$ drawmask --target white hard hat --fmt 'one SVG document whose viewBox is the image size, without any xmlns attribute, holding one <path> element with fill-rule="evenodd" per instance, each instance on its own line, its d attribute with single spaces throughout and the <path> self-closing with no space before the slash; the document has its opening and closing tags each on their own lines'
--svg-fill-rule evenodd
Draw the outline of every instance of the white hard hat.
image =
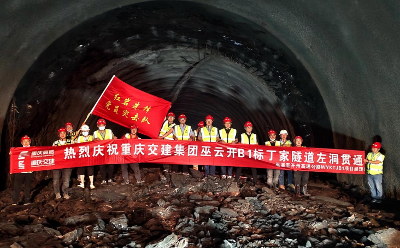
<svg viewBox="0 0 400 248">
<path fill-rule="evenodd" d="M 284 134 L 288 135 L 288 132 L 285 130 L 281 130 L 279 134 L 280 135 Z"/>
<path fill-rule="evenodd" d="M 89 131 L 90 129 L 88 125 L 84 125 L 81 127 L 81 131 Z"/>
</svg>

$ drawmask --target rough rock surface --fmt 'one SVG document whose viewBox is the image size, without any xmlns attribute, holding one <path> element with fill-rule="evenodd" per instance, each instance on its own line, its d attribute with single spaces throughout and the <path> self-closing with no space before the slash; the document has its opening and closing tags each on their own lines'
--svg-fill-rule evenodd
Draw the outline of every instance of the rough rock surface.
<svg viewBox="0 0 400 248">
<path fill-rule="evenodd" d="M 362 199 L 357 200 L 350 195 L 336 184 L 310 183 L 309 190 L 311 196 L 298 198 L 290 191 L 270 189 L 259 181 L 255 186 L 245 181 L 235 194 L 227 191 L 233 182 L 227 179 L 212 178 L 206 179 L 198 179 L 179 174 L 174 176 L 166 174 L 165 181 L 159 180 L 143 184 L 119 185 L 123 178 L 117 177 L 117 183 L 113 185 L 96 185 L 96 189 L 91 191 L 89 200 L 85 199 L 85 190 L 76 187 L 77 181 L 71 189 L 71 199 L 55 201 L 51 184 L 47 185 L 35 198 L 35 202 L 26 206 L 21 205 L 11 206 L 10 191 L 0 192 L 0 247 L 61 247 L 65 246 L 82 247 L 144 247 L 163 248 L 173 244 L 178 247 L 350 247 L 362 246 L 367 247 L 396 247 L 400 226 L 400 221 L 398 212 L 363 203 Z M 182 193 L 182 188 L 199 185 L 195 187 L 199 191 Z M 154 171 L 145 169 L 144 180 L 154 176 Z M 177 187 L 173 180 L 185 180 L 186 185 Z M 247 196 L 252 188 L 255 196 Z M 109 192 L 114 192 L 114 197 L 110 199 Z M 42 200 L 47 194 L 47 200 Z"/>
</svg>

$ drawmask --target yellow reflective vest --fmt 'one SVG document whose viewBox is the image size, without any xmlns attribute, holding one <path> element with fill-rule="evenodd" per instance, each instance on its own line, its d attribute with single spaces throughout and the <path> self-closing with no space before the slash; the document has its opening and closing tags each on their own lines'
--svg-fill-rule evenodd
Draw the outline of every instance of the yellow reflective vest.
<svg viewBox="0 0 400 248">
<path fill-rule="evenodd" d="M 55 141 L 53 144 L 53 146 L 60 146 L 73 144 L 72 143 L 70 139 L 66 139 L 65 143 L 63 145 L 60 141 L 60 140 Z"/>
<path fill-rule="evenodd" d="M 93 141 L 94 140 L 92 135 L 87 136 L 87 138 L 86 140 L 84 136 L 79 136 L 77 140 L 77 143 L 81 143 Z"/>
<path fill-rule="evenodd" d="M 168 120 L 165 120 L 162 126 L 160 131 L 159 136 L 162 136 L 168 132 L 172 128 L 176 125 L 173 123 L 169 125 L 168 122 Z M 169 135 L 164 138 L 166 140 L 174 140 L 172 131 Z"/>
<path fill-rule="evenodd" d="M 212 127 L 211 130 L 211 134 L 206 127 L 201 128 L 202 140 L 204 142 L 216 142 L 216 138 L 218 131 L 219 130 L 215 127 Z"/>
<path fill-rule="evenodd" d="M 247 144 L 256 145 L 257 143 L 257 139 L 256 134 L 252 133 L 250 136 L 250 141 L 248 135 L 246 133 L 242 133 L 241 136 L 241 143 L 243 144 Z"/>
<path fill-rule="evenodd" d="M 375 154 L 374 155 L 371 151 L 367 156 L 367 159 L 371 161 L 375 161 L 381 156 L 382 156 L 382 160 L 381 163 L 377 164 L 375 164 L 367 163 L 367 173 L 371 175 L 374 175 L 383 174 L 383 161 L 385 157 L 384 155 L 379 152 Z"/>
<path fill-rule="evenodd" d="M 237 132 L 236 129 L 231 128 L 231 131 L 230 129 L 228 136 L 226 130 L 224 127 L 223 129 L 219 130 L 220 138 L 220 139 L 225 141 L 227 143 L 233 143 L 231 142 L 235 141 Z"/>
<path fill-rule="evenodd" d="M 290 140 L 286 140 L 284 143 L 281 141 L 276 141 L 276 142 L 275 146 L 290 147 L 292 146 L 292 142 Z"/>
<path fill-rule="evenodd" d="M 189 140 L 191 131 L 191 126 L 185 125 L 185 128 L 183 133 L 182 133 L 180 125 L 175 125 L 174 130 L 175 128 L 174 132 L 175 130 L 175 136 L 176 136 L 178 140 Z"/>
<path fill-rule="evenodd" d="M 266 146 L 271 146 L 271 141 L 268 141 L 266 142 L 265 143 Z M 280 146 L 278 142 L 279 141 L 275 141 L 274 147 L 275 146 Z"/>
<path fill-rule="evenodd" d="M 107 140 L 113 139 L 113 134 L 111 130 L 109 129 L 105 129 L 104 132 L 105 130 L 105 134 L 104 139 L 103 138 L 99 131 L 100 130 L 95 131 L 93 136 L 95 137 L 93 138 L 99 138 L 101 140 Z"/>
</svg>

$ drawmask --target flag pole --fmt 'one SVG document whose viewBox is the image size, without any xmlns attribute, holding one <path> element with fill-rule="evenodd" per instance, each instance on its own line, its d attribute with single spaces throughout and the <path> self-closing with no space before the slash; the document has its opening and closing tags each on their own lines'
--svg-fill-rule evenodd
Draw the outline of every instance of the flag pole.
<svg viewBox="0 0 400 248">
<path fill-rule="evenodd" d="M 101 95 L 92 109 L 88 114 L 86 118 L 82 124 L 81 126 L 83 126 L 91 115 L 93 111 L 97 105 L 99 101 L 111 83 L 115 76 L 114 74 L 113 76 L 102 93 Z M 71 139 L 74 140 L 79 136 L 79 135 L 81 131 L 80 129 L 79 129 L 77 134 Z"/>
<path fill-rule="evenodd" d="M 107 89 L 111 83 L 115 76 L 114 74 L 113 76 L 108 84 L 104 90 L 101 95 L 92 109 L 89 114 L 92 114 L 93 111 L 97 105 L 99 101 Z M 88 114 L 88 116 L 87 119 L 89 116 Z"/>
</svg>

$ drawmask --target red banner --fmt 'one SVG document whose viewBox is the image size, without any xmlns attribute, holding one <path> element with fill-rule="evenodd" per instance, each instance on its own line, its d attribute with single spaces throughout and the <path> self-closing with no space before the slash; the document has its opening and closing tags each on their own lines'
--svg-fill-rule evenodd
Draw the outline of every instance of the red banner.
<svg viewBox="0 0 400 248">
<path fill-rule="evenodd" d="M 158 137 L 161 126 L 167 113 L 171 106 L 170 102 L 137 89 L 123 82 L 115 76 L 113 77 L 91 112 L 93 114 L 104 118 L 121 125 L 129 128 L 133 124 L 137 124 L 139 132 L 152 138 Z"/>
<path fill-rule="evenodd" d="M 270 169 L 295 170 L 337 173 L 364 174 L 365 169 L 363 160 L 365 156 L 365 151 L 334 149 L 266 146 L 256 145 L 209 143 L 192 141 L 176 141 L 153 139 L 119 139 L 89 142 L 64 146 L 50 147 L 20 147 L 11 149 L 11 158 L 10 173 L 47 170 L 107 164 L 144 163 L 203 165 L 250 167 Z"/>
</svg>

